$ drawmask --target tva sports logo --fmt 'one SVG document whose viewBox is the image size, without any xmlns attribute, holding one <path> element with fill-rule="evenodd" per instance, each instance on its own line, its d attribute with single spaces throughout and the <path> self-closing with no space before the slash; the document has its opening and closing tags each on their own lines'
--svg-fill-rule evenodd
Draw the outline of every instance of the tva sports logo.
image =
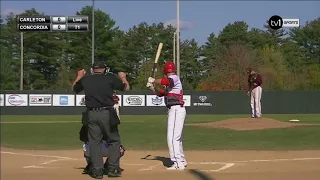
<svg viewBox="0 0 320 180">
<path fill-rule="evenodd" d="M 299 27 L 300 25 L 300 20 L 298 19 L 284 19 L 281 17 L 277 15 L 273 15 L 275 16 L 270 17 L 269 22 L 268 20 L 269 27 L 275 30 L 281 29 L 283 27 Z"/>
</svg>

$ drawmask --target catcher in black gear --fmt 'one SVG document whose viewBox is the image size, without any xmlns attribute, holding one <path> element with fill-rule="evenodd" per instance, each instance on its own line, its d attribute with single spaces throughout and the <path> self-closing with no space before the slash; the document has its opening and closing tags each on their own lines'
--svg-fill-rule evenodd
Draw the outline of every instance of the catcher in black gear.
<svg viewBox="0 0 320 180">
<path fill-rule="evenodd" d="M 89 174 L 91 169 L 90 151 L 89 145 L 88 142 L 87 133 L 88 131 L 87 126 L 83 125 L 80 131 L 80 140 L 84 142 L 83 147 L 84 156 L 86 160 L 87 164 L 86 168 L 83 171 L 84 174 Z M 103 157 L 108 157 L 108 145 L 107 141 L 103 140 L 102 147 L 101 152 L 102 150 Z M 104 166 L 104 172 L 107 173 L 108 171 L 108 159 L 106 159 Z M 120 149 L 120 156 L 121 158 L 124 154 L 125 150 L 123 146 L 121 144 Z M 120 170 L 123 171 L 123 169 Z"/>
</svg>

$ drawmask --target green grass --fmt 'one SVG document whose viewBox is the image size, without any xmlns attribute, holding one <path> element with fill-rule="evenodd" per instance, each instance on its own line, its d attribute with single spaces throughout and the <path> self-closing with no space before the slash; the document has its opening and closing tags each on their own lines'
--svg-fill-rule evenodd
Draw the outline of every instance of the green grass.
<svg viewBox="0 0 320 180">
<path fill-rule="evenodd" d="M 320 138 L 320 126 L 299 127 L 284 129 L 259 130 L 242 132 L 230 130 L 185 126 L 184 131 L 184 149 L 187 150 L 247 150 L 251 149 L 260 150 L 303 150 L 320 149 L 320 144 L 318 141 Z M 1 132 L 2 138 L 1 145 L 6 147 L 28 149 L 80 149 L 82 145 L 78 135 L 81 125 L 81 116 L 1 116 L 1 121 L 5 122 L 12 121 L 76 121 L 76 123 L 36 124 L 21 123 L 17 124 L 1 124 Z M 166 115 L 152 116 L 122 116 L 121 118 L 120 132 L 122 141 L 126 149 L 145 150 L 147 149 L 152 150 L 167 149 L 166 138 Z M 246 115 L 188 115 L 186 121 L 188 124 L 192 123 L 209 122 L 222 120 L 230 118 L 234 118 L 249 117 Z M 264 115 L 264 117 L 268 117 L 282 121 L 287 121 L 291 119 L 299 119 L 301 123 L 320 123 L 320 114 L 308 115 L 293 114 L 289 115 Z"/>
</svg>

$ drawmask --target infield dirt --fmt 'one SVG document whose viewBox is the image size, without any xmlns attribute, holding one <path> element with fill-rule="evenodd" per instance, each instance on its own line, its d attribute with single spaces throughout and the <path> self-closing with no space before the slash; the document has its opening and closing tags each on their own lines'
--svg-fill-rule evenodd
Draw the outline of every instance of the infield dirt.
<svg viewBox="0 0 320 180">
<path fill-rule="evenodd" d="M 118 179 L 133 180 L 161 180 L 165 179 L 172 180 L 182 179 L 187 180 L 266 180 L 285 180 L 283 179 L 298 180 L 304 179 L 313 180 L 318 180 L 320 176 L 320 151 L 287 151 L 283 152 L 263 151 L 186 151 L 186 157 L 188 161 L 188 166 L 186 170 L 181 172 L 166 170 L 164 164 L 168 160 L 166 151 L 133 151 L 127 150 L 121 161 L 121 167 L 124 168 L 123 177 Z M 45 151 L 23 150 L 1 148 L 1 179 L 8 180 L 72 180 L 79 180 L 92 179 L 87 175 L 83 175 L 82 171 L 86 164 L 81 150 Z"/>
</svg>

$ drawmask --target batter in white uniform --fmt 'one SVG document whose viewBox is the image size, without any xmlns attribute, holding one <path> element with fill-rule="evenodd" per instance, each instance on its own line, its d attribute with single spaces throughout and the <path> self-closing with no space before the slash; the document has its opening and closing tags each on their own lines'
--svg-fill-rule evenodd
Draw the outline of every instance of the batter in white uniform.
<svg viewBox="0 0 320 180">
<path fill-rule="evenodd" d="M 179 77 L 175 73 L 175 66 L 173 62 L 167 62 L 163 70 L 165 77 L 161 79 L 155 79 L 149 76 L 147 85 L 156 95 L 160 97 L 164 97 L 166 106 L 167 106 L 168 110 L 167 136 L 167 141 L 169 150 L 170 158 L 173 163 L 174 164 L 170 167 L 166 169 L 170 170 L 184 170 L 187 165 L 183 149 L 182 137 L 185 118 L 186 116 L 186 110 L 184 106 L 183 95 L 183 89 L 182 84 Z M 155 88 L 155 84 L 162 85 L 164 88 L 157 90 Z"/>
</svg>

